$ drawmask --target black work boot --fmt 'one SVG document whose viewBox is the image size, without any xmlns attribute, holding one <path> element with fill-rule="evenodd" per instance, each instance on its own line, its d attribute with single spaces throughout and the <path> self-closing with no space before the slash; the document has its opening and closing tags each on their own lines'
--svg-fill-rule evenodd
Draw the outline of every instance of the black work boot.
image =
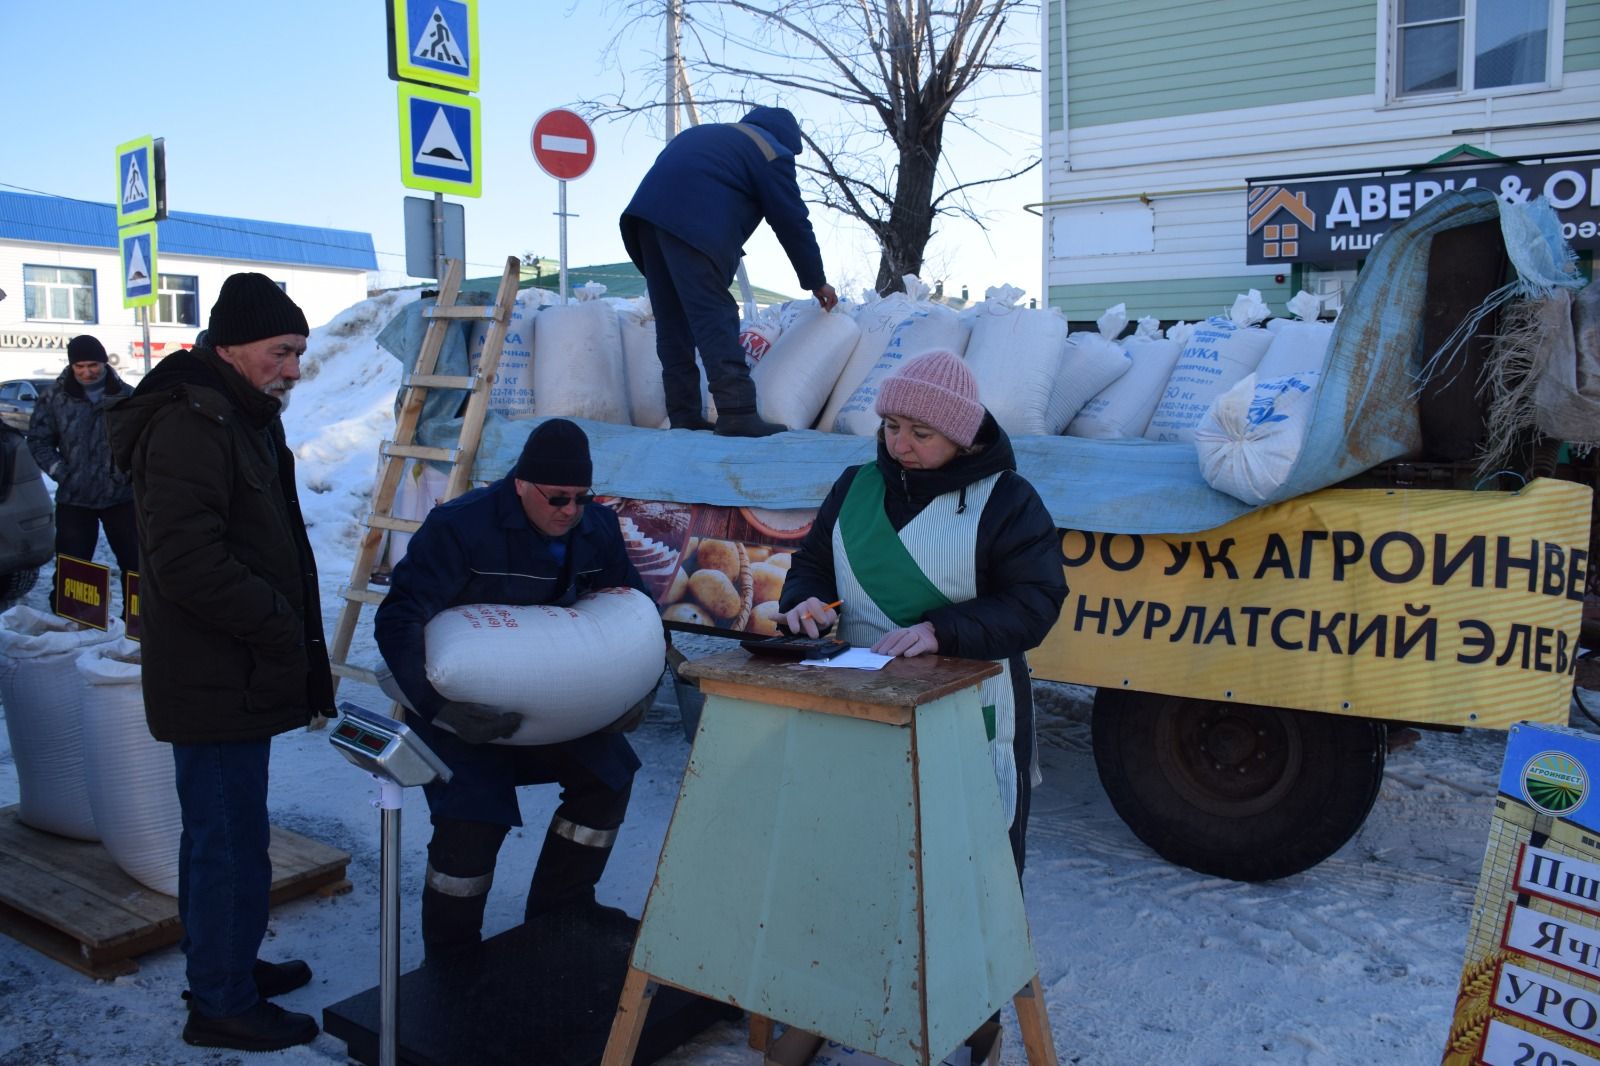
<svg viewBox="0 0 1600 1066">
<path fill-rule="evenodd" d="M 272 963 L 258 958 L 251 969 L 258 996 L 263 999 L 273 998 L 293 991 L 309 983 L 312 977 L 312 972 L 308 964 L 302 960 L 290 960 L 280 963 Z M 193 1009 L 192 993 L 186 989 L 181 994 L 189 1010 Z"/>
<path fill-rule="evenodd" d="M 425 961 L 429 963 L 447 962 L 459 959 L 473 952 L 481 943 L 481 931 L 487 900 L 487 891 L 480 895 L 463 897 L 445 894 L 425 885 L 422 896 L 421 915 Z"/>
<path fill-rule="evenodd" d="M 749 438 L 763 437 L 787 431 L 789 427 L 782 424 L 764 421 L 755 411 L 728 411 L 720 412 L 714 431 L 716 435 Z"/>
<path fill-rule="evenodd" d="M 638 921 L 619 909 L 599 904 L 595 897 L 595 886 L 600 879 L 611 854 L 617 830 L 585 829 L 557 814 L 546 835 L 533 876 L 525 911 L 525 921 L 544 915 L 558 915 L 568 923 L 581 925 L 595 934 L 610 936 L 631 943 L 637 931 Z"/>
<path fill-rule="evenodd" d="M 191 1011 L 182 1033 L 182 1040 L 193 1046 L 223 1048 L 251 1052 L 275 1051 L 310 1042 L 319 1034 L 318 1026 L 310 1015 L 292 1012 L 263 999 L 241 1014 L 223 1018 L 212 1018 Z"/>
<path fill-rule="evenodd" d="M 686 429 L 694 431 L 705 431 L 713 429 L 713 423 L 704 418 L 700 410 L 696 408 L 691 410 L 677 411 L 669 411 L 669 424 L 671 429 Z"/>
</svg>

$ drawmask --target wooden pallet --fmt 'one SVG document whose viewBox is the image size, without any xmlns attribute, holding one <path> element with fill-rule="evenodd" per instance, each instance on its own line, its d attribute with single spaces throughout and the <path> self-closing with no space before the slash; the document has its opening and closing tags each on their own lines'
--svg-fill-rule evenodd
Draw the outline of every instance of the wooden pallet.
<svg viewBox="0 0 1600 1066">
<path fill-rule="evenodd" d="M 78 841 L 34 829 L 19 821 L 17 805 L 0 808 L 0 932 L 92 978 L 108 979 L 138 971 L 137 955 L 178 943 L 183 935 L 175 898 L 150 890 L 123 873 L 100 843 Z M 274 875 L 269 898 L 273 905 L 314 892 L 327 897 L 351 890 L 345 875 L 350 854 L 275 826 L 271 830 L 270 853 Z"/>
</svg>

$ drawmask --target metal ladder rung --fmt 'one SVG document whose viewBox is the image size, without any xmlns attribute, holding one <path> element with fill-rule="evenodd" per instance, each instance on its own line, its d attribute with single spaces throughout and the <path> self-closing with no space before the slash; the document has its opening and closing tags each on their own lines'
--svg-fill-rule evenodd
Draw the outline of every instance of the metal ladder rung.
<svg viewBox="0 0 1600 1066">
<path fill-rule="evenodd" d="M 402 457 L 455 463 L 458 453 L 457 449 L 415 445 L 398 444 L 394 442 L 384 442 L 382 449 L 384 455 L 390 457 Z"/>
<path fill-rule="evenodd" d="M 468 390 L 473 388 L 478 379 L 475 375 L 465 375 L 415 374 L 406 378 L 404 386 L 416 388 L 444 388 Z"/>
</svg>

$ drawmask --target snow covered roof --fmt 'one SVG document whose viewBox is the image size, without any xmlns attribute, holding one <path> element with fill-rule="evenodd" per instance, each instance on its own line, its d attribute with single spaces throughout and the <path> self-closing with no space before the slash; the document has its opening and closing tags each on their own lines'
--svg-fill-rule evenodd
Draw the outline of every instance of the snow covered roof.
<svg viewBox="0 0 1600 1066">
<path fill-rule="evenodd" d="M 159 229 L 160 248 L 163 253 L 204 256 L 254 262 L 294 264 L 369 271 L 378 269 L 370 233 L 185 212 L 171 212 Z M 111 249 L 118 247 L 114 205 L 110 204 L 0 190 L 0 240 L 19 240 Z"/>
</svg>

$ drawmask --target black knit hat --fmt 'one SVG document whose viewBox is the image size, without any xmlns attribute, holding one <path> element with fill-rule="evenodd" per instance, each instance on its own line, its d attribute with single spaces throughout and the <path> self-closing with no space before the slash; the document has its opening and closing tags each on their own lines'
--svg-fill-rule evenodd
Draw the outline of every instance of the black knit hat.
<svg viewBox="0 0 1600 1066">
<path fill-rule="evenodd" d="M 587 436 L 581 428 L 569 420 L 556 418 L 542 423 L 531 432 L 523 448 L 513 472 L 514 478 L 531 483 L 555 486 L 587 487 L 592 485 L 592 464 Z"/>
<path fill-rule="evenodd" d="M 224 281 L 217 299 L 211 310 L 206 339 L 212 348 L 245 344 L 266 338 L 290 334 L 308 336 L 310 331 L 303 312 L 276 283 L 262 273 L 234 273 Z"/>
<path fill-rule="evenodd" d="M 107 353 L 101 342 L 95 336 L 84 334 L 72 338 L 69 342 L 67 349 L 69 363 L 86 362 L 92 361 L 105 363 L 109 361 Z"/>
</svg>

